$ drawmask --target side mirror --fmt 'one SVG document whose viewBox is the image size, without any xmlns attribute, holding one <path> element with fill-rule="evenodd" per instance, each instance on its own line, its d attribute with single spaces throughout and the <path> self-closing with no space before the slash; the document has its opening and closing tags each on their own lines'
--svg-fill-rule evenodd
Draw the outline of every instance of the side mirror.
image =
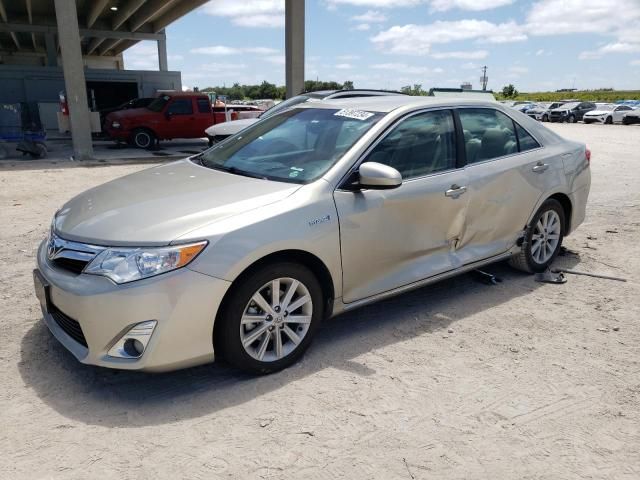
<svg viewBox="0 0 640 480">
<path fill-rule="evenodd" d="M 374 162 L 366 162 L 361 164 L 358 171 L 358 186 L 361 188 L 382 190 L 383 189 L 393 189 L 399 187 L 402 183 L 402 176 L 399 171 L 389 166 Z"/>
</svg>

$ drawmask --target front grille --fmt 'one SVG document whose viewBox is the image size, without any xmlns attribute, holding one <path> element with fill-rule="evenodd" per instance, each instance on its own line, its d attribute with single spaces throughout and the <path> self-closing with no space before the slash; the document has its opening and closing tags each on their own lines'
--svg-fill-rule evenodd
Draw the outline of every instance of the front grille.
<svg viewBox="0 0 640 480">
<path fill-rule="evenodd" d="M 50 303 L 49 308 L 49 312 L 59 327 L 73 339 L 85 347 L 88 347 L 84 334 L 80 325 L 77 321 L 69 317 L 62 312 L 54 305 Z"/>
<path fill-rule="evenodd" d="M 80 274 L 89 262 L 85 261 L 67 258 L 61 257 L 52 260 L 53 266 L 75 273 Z"/>
</svg>

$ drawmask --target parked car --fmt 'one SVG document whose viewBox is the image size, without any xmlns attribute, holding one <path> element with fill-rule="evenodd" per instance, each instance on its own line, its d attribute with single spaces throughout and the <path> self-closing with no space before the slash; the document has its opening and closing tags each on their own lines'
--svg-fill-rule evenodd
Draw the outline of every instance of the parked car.
<svg viewBox="0 0 640 480">
<path fill-rule="evenodd" d="M 596 109 L 586 113 L 583 118 L 584 123 L 604 123 L 608 124 L 617 123 L 621 123 L 625 114 L 628 112 L 634 110 L 630 107 L 625 105 L 604 104 L 602 105 L 598 105 Z"/>
<path fill-rule="evenodd" d="M 131 370 L 172 370 L 221 358 L 241 368 L 260 373 L 275 371 L 292 364 L 307 349 L 321 319 L 508 258 L 514 267 L 529 272 L 544 272 L 559 252 L 563 239 L 583 222 L 590 185 L 590 153 L 582 143 L 565 140 L 528 117 L 495 102 L 439 97 L 388 96 L 307 102 L 257 122 L 226 141 L 190 158 L 144 170 L 91 189 L 70 200 L 55 214 L 48 237 L 39 247 L 33 282 L 50 332 L 82 363 Z"/>
<path fill-rule="evenodd" d="M 622 121 L 623 124 L 628 125 L 633 124 L 640 123 L 640 108 L 626 112 L 623 116 Z"/>
<path fill-rule="evenodd" d="M 261 114 L 256 118 L 249 118 L 237 120 L 223 124 L 213 125 L 206 129 L 206 134 L 211 145 L 228 137 L 235 134 L 259 120 L 269 118 L 269 117 L 294 106 L 309 101 L 315 101 L 342 98 L 353 98 L 373 96 L 405 95 L 399 92 L 372 90 L 357 90 L 332 90 L 309 92 L 295 96 L 278 104 Z"/>
<path fill-rule="evenodd" d="M 549 114 L 549 122 L 565 122 L 574 123 L 583 119 L 584 114 L 597 108 L 594 103 L 588 102 L 572 102 L 561 105 L 561 106 L 551 110 Z"/>
<path fill-rule="evenodd" d="M 119 105 L 115 107 L 107 108 L 99 110 L 101 125 L 103 125 L 107 115 L 111 113 L 116 111 L 147 107 L 156 97 L 144 97 L 142 98 L 138 98 L 132 99 Z"/>
<path fill-rule="evenodd" d="M 205 136 L 205 129 L 211 125 L 225 122 L 228 118 L 233 119 L 237 118 L 237 112 L 230 113 L 222 106 L 217 106 L 213 108 L 209 97 L 206 93 L 188 92 L 168 92 L 158 96 L 148 106 L 113 112 L 107 115 L 105 122 L 105 128 L 108 135 L 113 139 L 120 142 L 128 142 L 139 148 L 150 148 L 158 141 L 179 138 L 201 138 Z"/>
<path fill-rule="evenodd" d="M 532 108 L 528 109 L 526 113 L 530 117 L 540 121 L 546 122 L 549 121 L 549 117 L 550 111 L 561 106 L 563 104 L 560 102 L 543 102 L 537 104 Z"/>
</svg>

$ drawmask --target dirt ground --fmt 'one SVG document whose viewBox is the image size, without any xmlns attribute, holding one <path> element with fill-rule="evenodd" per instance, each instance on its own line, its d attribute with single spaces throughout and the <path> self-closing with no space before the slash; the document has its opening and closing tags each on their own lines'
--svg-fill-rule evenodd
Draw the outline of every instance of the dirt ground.
<svg viewBox="0 0 640 480">
<path fill-rule="evenodd" d="M 640 188 L 640 126 L 550 125 L 565 137 L 587 142 L 592 151 L 593 181 L 586 222 L 564 244 L 574 253 L 558 258 L 557 266 L 627 278 L 627 283 L 571 275 L 564 286 L 540 284 L 500 263 L 487 268 L 505 280 L 497 286 L 483 285 L 467 274 L 339 317 L 324 323 L 312 347 L 299 364 L 276 375 L 254 378 L 215 364 L 170 374 L 154 375 L 113 371 L 80 365 L 47 331 L 31 288 L 35 249 L 48 228 L 52 214 L 67 199 L 84 189 L 149 165 L 121 165 L 89 168 L 42 164 L 30 168 L 0 167 L 0 479 L 258 478 L 271 479 L 640 479 Z"/>
</svg>

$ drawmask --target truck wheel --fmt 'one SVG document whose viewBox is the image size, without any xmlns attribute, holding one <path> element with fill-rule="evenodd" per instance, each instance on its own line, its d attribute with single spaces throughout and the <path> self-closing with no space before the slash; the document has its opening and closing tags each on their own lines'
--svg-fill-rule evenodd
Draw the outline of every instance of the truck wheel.
<svg viewBox="0 0 640 480">
<path fill-rule="evenodd" d="M 140 128 L 133 131 L 131 139 L 134 146 L 145 149 L 151 148 L 155 142 L 155 134 L 151 131 L 147 129 Z"/>
</svg>

